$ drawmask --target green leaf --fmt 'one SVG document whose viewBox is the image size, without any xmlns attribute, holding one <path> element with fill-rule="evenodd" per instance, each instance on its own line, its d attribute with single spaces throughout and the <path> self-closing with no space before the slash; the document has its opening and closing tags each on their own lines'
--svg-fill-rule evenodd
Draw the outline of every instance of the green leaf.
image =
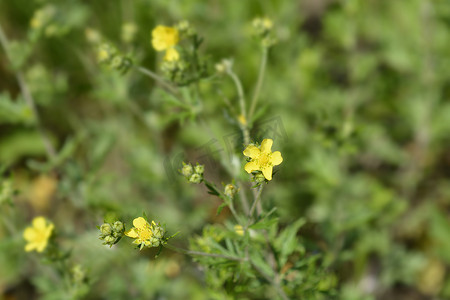
<svg viewBox="0 0 450 300">
<path fill-rule="evenodd" d="M 264 258 L 260 252 L 253 252 L 251 255 L 251 262 L 262 272 L 269 277 L 273 278 L 274 274 L 272 267 L 268 264 L 266 259 Z"/>
<path fill-rule="evenodd" d="M 298 231 L 306 222 L 305 218 L 300 218 L 295 222 L 284 229 L 279 235 L 274 242 L 274 246 L 280 254 L 279 257 L 279 265 L 284 265 L 287 261 L 289 255 L 296 251 L 303 251 L 303 246 L 300 245 L 296 236 Z"/>
<path fill-rule="evenodd" d="M 264 218 L 266 219 L 262 219 L 249 227 L 249 228 L 254 229 L 266 229 L 274 225 L 275 224 L 277 224 L 279 219 L 278 218 L 274 218 L 270 219 L 268 218 Z"/>
<path fill-rule="evenodd" d="M 217 209 L 216 215 L 219 215 L 223 209 L 223 208 L 227 206 L 227 205 L 226 203 L 222 203 L 222 205 L 221 203 Z"/>
<path fill-rule="evenodd" d="M 205 185 L 208 189 L 209 190 L 208 193 L 213 195 L 218 196 L 220 195 L 215 185 L 207 181 L 204 181 Z"/>
<path fill-rule="evenodd" d="M 17 98 L 16 100 L 12 100 L 7 93 L 2 93 L 0 96 L 0 124 L 4 123 L 15 124 L 19 124 L 30 125 L 35 123 L 35 118 L 31 109 L 25 102 L 21 97 Z"/>
</svg>

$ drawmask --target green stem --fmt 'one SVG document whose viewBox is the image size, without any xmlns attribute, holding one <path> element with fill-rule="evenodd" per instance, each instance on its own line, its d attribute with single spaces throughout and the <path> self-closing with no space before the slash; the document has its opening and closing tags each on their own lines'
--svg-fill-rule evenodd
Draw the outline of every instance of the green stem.
<svg viewBox="0 0 450 300">
<path fill-rule="evenodd" d="M 243 258 L 230 256 L 226 255 L 210 253 L 203 252 L 199 251 L 195 251 L 183 249 L 169 244 L 166 244 L 163 246 L 174 251 L 188 255 L 195 256 L 204 256 L 211 257 L 222 258 L 235 261 L 244 261 L 247 259 Z"/>
<path fill-rule="evenodd" d="M 254 200 L 252 206 L 248 215 L 249 220 L 251 219 L 255 209 L 261 197 L 261 194 L 263 189 L 263 185 L 260 185 L 257 191 L 254 195 Z"/>
<path fill-rule="evenodd" d="M 32 112 L 33 116 L 36 121 L 36 125 L 47 153 L 47 157 L 51 160 L 56 157 L 56 152 L 40 121 L 40 119 L 35 102 L 27 85 L 22 72 L 18 69 L 15 74 L 17 80 L 23 97 L 28 106 Z M 8 59 L 11 61 L 9 50 L 9 42 L 1 26 L 0 27 L 0 43 L 2 46 Z"/>
<path fill-rule="evenodd" d="M 248 123 L 246 108 L 245 102 L 245 98 L 243 89 L 242 84 L 237 75 L 229 68 L 226 73 L 230 76 L 234 83 L 236 87 L 238 94 L 239 103 L 241 112 L 241 114 L 244 118 L 246 122 L 247 123 Z M 249 145 L 250 141 L 249 132 L 247 125 L 247 124 L 241 124 L 241 129 L 243 133 L 244 139 L 244 143 Z"/>
<path fill-rule="evenodd" d="M 261 59 L 260 67 L 257 82 L 253 96 L 251 103 L 249 114 L 249 121 L 251 122 L 256 106 L 261 90 L 263 82 L 265 72 L 267 63 L 268 53 L 268 49 L 267 47 L 263 47 L 263 51 Z"/>
<path fill-rule="evenodd" d="M 164 87 L 172 93 L 172 94 L 177 95 L 178 95 L 178 90 L 172 85 L 158 75 L 152 71 L 144 67 L 138 66 L 134 67 L 140 72 L 149 77 L 153 79 Z"/>
<path fill-rule="evenodd" d="M 234 208 L 234 206 L 231 199 L 229 198 L 220 191 L 219 191 L 215 185 L 208 181 L 204 179 L 203 181 L 208 184 L 208 186 L 212 188 L 218 195 L 219 193 L 219 198 L 221 198 L 227 205 L 232 213 L 238 224 L 240 224 L 240 222 L 237 213 Z"/>
</svg>

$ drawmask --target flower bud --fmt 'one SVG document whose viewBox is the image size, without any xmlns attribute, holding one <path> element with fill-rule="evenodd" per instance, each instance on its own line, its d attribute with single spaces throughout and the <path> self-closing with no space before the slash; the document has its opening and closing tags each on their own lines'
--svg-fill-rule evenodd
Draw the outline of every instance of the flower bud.
<svg viewBox="0 0 450 300">
<path fill-rule="evenodd" d="M 273 27 L 273 23 L 270 19 L 266 17 L 267 18 L 255 18 L 252 23 L 253 29 L 254 29 L 256 34 L 261 36 L 265 36 L 271 31 Z"/>
<path fill-rule="evenodd" d="M 160 239 L 153 237 L 151 238 L 150 239 L 150 247 L 158 247 L 160 244 Z"/>
<path fill-rule="evenodd" d="M 189 164 L 185 164 L 183 161 L 183 166 L 181 170 L 182 175 L 186 177 L 186 178 L 190 177 L 193 173 L 194 171 L 192 166 L 189 162 Z"/>
<path fill-rule="evenodd" d="M 99 63 L 109 63 L 115 55 L 116 54 L 116 50 L 110 45 L 106 43 L 102 43 L 98 48 L 97 53 L 97 59 Z"/>
<path fill-rule="evenodd" d="M 104 240 L 105 244 L 112 245 L 116 242 L 116 238 L 110 235 L 106 236 L 105 236 Z"/>
<path fill-rule="evenodd" d="M 115 222 L 114 222 L 113 226 L 113 230 L 118 233 L 123 233 L 124 229 L 124 225 L 121 221 L 117 221 Z"/>
<path fill-rule="evenodd" d="M 189 178 L 189 182 L 197 184 L 201 183 L 203 178 L 202 177 L 202 176 L 197 173 L 195 173 Z"/>
<path fill-rule="evenodd" d="M 100 230 L 102 235 L 105 236 L 109 236 L 112 232 L 112 228 L 110 224 L 109 223 L 105 223 L 101 225 Z"/>
<path fill-rule="evenodd" d="M 224 73 L 226 72 L 226 68 L 224 64 L 222 63 L 217 63 L 215 66 L 216 71 L 219 73 Z"/>
<path fill-rule="evenodd" d="M 253 180 L 258 183 L 266 182 L 264 181 L 266 180 L 263 174 L 261 173 L 259 173 L 255 175 L 254 176 Z"/>
<path fill-rule="evenodd" d="M 162 226 L 157 225 L 152 229 L 153 235 L 154 237 L 158 239 L 162 239 L 164 235 L 164 228 L 160 227 Z"/>
<path fill-rule="evenodd" d="M 195 167 L 195 173 L 198 173 L 196 174 L 202 175 L 204 172 L 204 165 L 200 165 L 198 163 Z"/>
<path fill-rule="evenodd" d="M 233 184 L 227 184 L 224 189 L 224 193 L 226 196 L 230 198 L 234 198 L 234 197 L 238 190 L 237 189 Z"/>
</svg>

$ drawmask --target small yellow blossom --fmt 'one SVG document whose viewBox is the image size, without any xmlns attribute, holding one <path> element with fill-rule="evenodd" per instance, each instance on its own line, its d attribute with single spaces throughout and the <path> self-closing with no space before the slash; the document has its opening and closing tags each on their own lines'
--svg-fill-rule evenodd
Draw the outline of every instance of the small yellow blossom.
<svg viewBox="0 0 450 300">
<path fill-rule="evenodd" d="M 243 152 L 244 155 L 250 157 L 252 160 L 245 165 L 245 169 L 249 174 L 253 171 L 261 171 L 264 176 L 267 180 L 271 180 L 272 176 L 273 166 L 279 165 L 283 160 L 280 152 L 278 151 L 272 153 L 271 148 L 273 143 L 273 139 L 264 139 L 262 142 L 260 148 L 253 145 L 249 145 Z"/>
<path fill-rule="evenodd" d="M 235 224 L 234 229 L 236 233 L 237 234 L 241 236 L 245 235 L 244 234 L 244 229 L 243 229 L 242 225 L 236 225 Z"/>
<path fill-rule="evenodd" d="M 268 30 L 272 29 L 273 25 L 273 24 L 272 20 L 266 17 L 264 18 L 263 18 L 262 22 L 264 27 Z"/>
<path fill-rule="evenodd" d="M 54 228 L 54 224 L 41 216 L 33 219 L 32 222 L 32 226 L 26 228 L 23 234 L 23 236 L 27 243 L 25 247 L 25 251 L 29 252 L 35 250 L 38 252 L 43 252 L 46 247 L 47 247 L 48 241 L 52 234 Z"/>
<path fill-rule="evenodd" d="M 151 225 L 142 217 L 138 217 L 133 220 L 133 225 L 134 227 L 129 230 L 125 232 L 125 235 L 131 238 L 135 238 L 134 244 L 140 245 L 140 249 L 147 247 L 157 247 L 160 245 L 160 241 L 164 235 L 164 229 L 157 224 L 153 221 Z"/>
<path fill-rule="evenodd" d="M 178 44 L 179 40 L 179 33 L 176 28 L 159 25 L 152 31 L 152 44 L 153 48 L 157 51 L 166 51 L 164 59 L 167 61 L 177 61 L 179 58 L 179 53 L 174 47 Z"/>
</svg>

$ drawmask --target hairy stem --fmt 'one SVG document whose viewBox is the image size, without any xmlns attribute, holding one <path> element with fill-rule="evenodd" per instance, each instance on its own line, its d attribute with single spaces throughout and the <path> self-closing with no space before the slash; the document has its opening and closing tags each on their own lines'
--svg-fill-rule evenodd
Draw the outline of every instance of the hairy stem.
<svg viewBox="0 0 450 300">
<path fill-rule="evenodd" d="M 238 91 L 238 96 L 241 114 L 246 122 L 247 123 L 248 123 L 245 101 L 245 97 L 243 89 L 242 84 L 238 76 L 229 68 L 227 71 L 227 73 L 233 81 L 236 87 L 237 93 Z M 250 142 L 249 130 L 248 129 L 247 124 L 241 124 L 240 124 L 242 132 L 243 132 L 244 142 L 245 144 L 249 144 Z"/>
<path fill-rule="evenodd" d="M 168 82 L 162 78 L 157 74 L 150 70 L 144 67 L 138 66 L 134 67 L 140 72 L 149 77 L 153 79 L 160 84 L 174 95 L 178 95 L 178 91 L 177 88 L 172 85 Z"/>
<path fill-rule="evenodd" d="M 263 47 L 263 51 L 261 59 L 260 67 L 257 81 L 255 89 L 251 103 L 249 114 L 249 121 L 251 122 L 256 106 L 261 90 L 265 73 L 267 63 L 268 53 L 268 49 L 267 47 Z"/>
<path fill-rule="evenodd" d="M 254 200 L 252 206 L 248 215 L 248 218 L 251 219 L 255 209 L 256 208 L 259 201 L 261 197 L 261 194 L 263 189 L 263 185 L 260 185 L 256 193 L 254 193 Z"/>
</svg>

